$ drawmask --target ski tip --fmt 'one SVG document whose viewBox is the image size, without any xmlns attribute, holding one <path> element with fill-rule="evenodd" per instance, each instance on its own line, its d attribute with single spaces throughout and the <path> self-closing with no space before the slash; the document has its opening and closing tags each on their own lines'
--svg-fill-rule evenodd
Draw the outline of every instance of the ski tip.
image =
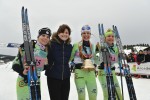
<svg viewBox="0 0 150 100">
<path fill-rule="evenodd" d="M 98 26 L 103 26 L 103 22 L 102 24 L 98 23 Z"/>
<path fill-rule="evenodd" d="M 22 6 L 22 10 L 24 10 L 24 6 Z"/>
<path fill-rule="evenodd" d="M 24 16 L 24 6 L 22 6 L 21 14 L 23 18 Z"/>
<path fill-rule="evenodd" d="M 25 12 L 27 12 L 27 8 L 26 7 Z"/>
<path fill-rule="evenodd" d="M 115 25 L 112 25 L 113 30 L 115 30 Z"/>
</svg>

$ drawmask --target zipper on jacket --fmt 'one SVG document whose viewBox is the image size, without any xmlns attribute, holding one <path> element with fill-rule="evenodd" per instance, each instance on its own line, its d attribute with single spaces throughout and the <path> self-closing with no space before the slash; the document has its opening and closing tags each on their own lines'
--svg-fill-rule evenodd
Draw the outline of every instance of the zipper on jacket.
<svg viewBox="0 0 150 100">
<path fill-rule="evenodd" d="M 64 69 L 64 42 L 63 44 L 63 64 L 62 68 L 63 66 L 62 71 L 62 79 L 63 81 L 63 77 Z"/>
</svg>

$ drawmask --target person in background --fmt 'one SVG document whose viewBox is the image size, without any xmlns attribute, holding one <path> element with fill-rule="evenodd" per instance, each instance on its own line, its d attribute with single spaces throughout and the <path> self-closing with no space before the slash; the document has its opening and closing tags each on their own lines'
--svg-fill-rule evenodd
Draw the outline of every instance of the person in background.
<svg viewBox="0 0 150 100">
<path fill-rule="evenodd" d="M 148 57 L 148 62 L 150 62 L 150 50 L 147 51 Z"/>
<path fill-rule="evenodd" d="M 141 63 L 145 62 L 145 56 L 142 50 L 140 50 L 138 55 L 137 56 L 137 62 L 140 66 L 140 62 Z"/>
<path fill-rule="evenodd" d="M 133 49 L 131 53 L 130 52 L 131 56 L 130 62 L 137 62 L 137 56 L 134 51 Z"/>
<path fill-rule="evenodd" d="M 150 62 L 150 50 L 147 51 L 148 58 L 148 62 Z M 149 74 L 147 78 L 149 78 L 150 80 L 150 76 Z"/>
<path fill-rule="evenodd" d="M 150 60 L 148 53 L 148 51 L 146 50 L 144 50 L 145 60 L 145 62 L 149 62 L 149 58 Z"/>
</svg>

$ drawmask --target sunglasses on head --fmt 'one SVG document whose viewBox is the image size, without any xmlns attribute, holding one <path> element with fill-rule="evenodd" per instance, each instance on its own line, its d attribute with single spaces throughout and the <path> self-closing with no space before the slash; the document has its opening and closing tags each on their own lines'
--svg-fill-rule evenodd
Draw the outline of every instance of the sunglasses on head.
<svg viewBox="0 0 150 100">
<path fill-rule="evenodd" d="M 88 26 L 84 26 L 86 27 L 82 27 L 82 30 L 90 30 L 92 29 Z"/>
</svg>

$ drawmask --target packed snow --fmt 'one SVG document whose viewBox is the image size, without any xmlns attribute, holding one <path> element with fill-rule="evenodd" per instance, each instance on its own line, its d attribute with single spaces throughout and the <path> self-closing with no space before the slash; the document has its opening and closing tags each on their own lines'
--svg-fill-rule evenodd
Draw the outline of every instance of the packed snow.
<svg viewBox="0 0 150 100">
<path fill-rule="evenodd" d="M 12 62 L 10 62 L 6 64 L 1 64 L 0 67 L 0 96 L 0 100 L 16 100 L 16 81 L 18 74 L 11 69 L 12 65 Z M 137 97 L 138 100 L 150 100 L 150 94 L 149 96 L 150 86 L 150 79 L 146 79 L 142 78 L 137 79 L 133 78 L 134 85 Z M 41 79 L 41 90 L 42 100 L 50 100 L 47 86 L 46 77 L 43 71 Z M 70 80 L 71 85 L 70 90 L 69 100 L 78 100 L 77 92 L 76 89 L 74 81 L 74 75 L 72 72 L 71 77 L 71 82 Z M 97 100 L 103 100 L 103 96 L 102 91 L 100 84 L 98 80 L 98 78 L 96 78 L 98 91 L 97 96 Z M 124 79 L 123 78 L 124 90 L 124 100 L 129 100 L 129 98 L 126 83 Z M 86 92 L 86 100 L 88 100 L 88 95 Z M 119 75 L 117 78 L 120 80 L 120 79 Z"/>
</svg>

